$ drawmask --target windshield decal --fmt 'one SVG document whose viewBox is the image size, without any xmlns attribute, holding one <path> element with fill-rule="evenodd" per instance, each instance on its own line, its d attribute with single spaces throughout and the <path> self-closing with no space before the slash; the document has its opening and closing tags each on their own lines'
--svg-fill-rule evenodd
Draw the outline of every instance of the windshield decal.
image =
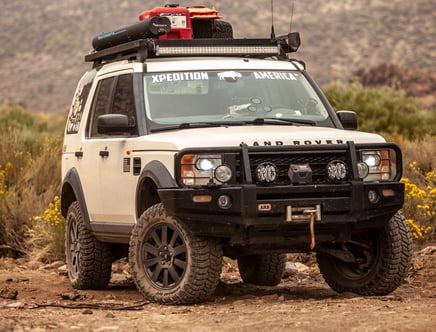
<svg viewBox="0 0 436 332">
<path fill-rule="evenodd" d="M 226 80 L 230 79 L 234 81 L 236 81 L 237 78 L 241 78 L 242 76 L 242 74 L 238 72 L 232 71 L 227 71 L 223 72 L 217 73 L 217 78 L 218 76 L 219 80 Z"/>
<path fill-rule="evenodd" d="M 292 73 L 284 72 L 273 72 L 267 71 L 269 72 L 253 72 L 255 79 L 266 80 L 278 80 L 297 81 L 297 79 Z"/>
<path fill-rule="evenodd" d="M 152 83 L 172 82 L 177 81 L 189 81 L 208 80 L 209 78 L 208 73 L 206 72 L 180 72 L 178 73 L 171 73 L 152 75 Z"/>
</svg>

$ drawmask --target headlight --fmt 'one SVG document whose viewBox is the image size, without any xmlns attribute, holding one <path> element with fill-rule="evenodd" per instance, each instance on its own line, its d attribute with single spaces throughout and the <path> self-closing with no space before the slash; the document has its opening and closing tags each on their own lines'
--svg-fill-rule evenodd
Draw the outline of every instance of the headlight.
<svg viewBox="0 0 436 332">
<path fill-rule="evenodd" d="M 206 171 L 208 172 L 215 169 L 220 165 L 221 165 L 221 156 L 203 156 L 195 160 L 195 165 L 198 171 Z"/>
<path fill-rule="evenodd" d="M 214 183 L 216 184 L 229 182 L 232 177 L 232 170 L 227 166 L 223 164 L 223 157 L 220 155 L 186 154 L 181 159 L 181 172 L 180 172 L 182 183 L 188 186 L 205 185 L 210 183 Z"/>
<path fill-rule="evenodd" d="M 381 159 L 379 153 L 381 152 L 377 151 L 369 151 L 367 152 L 363 152 L 362 155 L 362 161 L 369 167 L 376 167 L 380 165 Z"/>
<path fill-rule="evenodd" d="M 385 150 L 367 150 L 361 151 L 361 162 L 367 165 L 368 169 L 367 175 L 362 179 L 365 181 L 390 181 L 394 179 L 397 173 L 396 164 L 396 152 L 392 149 L 387 149 Z M 363 171 L 363 169 L 359 169 L 359 171 Z"/>
</svg>

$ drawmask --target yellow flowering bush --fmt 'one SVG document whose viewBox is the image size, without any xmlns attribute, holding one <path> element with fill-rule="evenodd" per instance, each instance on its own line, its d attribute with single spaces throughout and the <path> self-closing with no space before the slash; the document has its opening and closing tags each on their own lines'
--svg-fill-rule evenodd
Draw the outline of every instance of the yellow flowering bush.
<svg viewBox="0 0 436 332">
<path fill-rule="evenodd" d="M 49 207 L 45 210 L 42 216 L 37 216 L 33 217 L 33 225 L 29 232 L 32 242 L 33 249 L 40 249 L 40 257 L 47 260 L 60 259 L 64 258 L 64 247 L 65 220 L 62 216 L 59 197 L 55 196 L 52 202 L 49 203 Z"/>
<path fill-rule="evenodd" d="M 434 236 L 436 213 L 436 170 L 431 170 L 425 173 L 417 166 L 416 162 L 409 163 L 409 171 L 415 173 L 415 177 L 420 176 L 423 180 L 421 185 L 411 182 L 408 178 L 404 178 L 401 180 L 405 185 L 405 203 L 403 209 L 407 221 L 412 230 L 412 234 L 415 239 L 423 239 L 430 236 Z"/>
<path fill-rule="evenodd" d="M 7 162 L 4 168 L 0 164 L 0 198 L 6 194 L 7 194 L 8 188 L 8 172 L 11 168 L 12 170 L 13 165 L 11 162 Z"/>
</svg>

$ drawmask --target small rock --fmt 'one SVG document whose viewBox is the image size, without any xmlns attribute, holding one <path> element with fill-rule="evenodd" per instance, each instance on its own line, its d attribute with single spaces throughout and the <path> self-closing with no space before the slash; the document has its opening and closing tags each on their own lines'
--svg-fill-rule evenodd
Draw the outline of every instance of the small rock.
<svg viewBox="0 0 436 332">
<path fill-rule="evenodd" d="M 297 262 L 295 263 L 294 263 L 296 267 L 298 272 L 301 273 L 305 273 L 309 272 L 309 267 L 304 264 Z"/>
<path fill-rule="evenodd" d="M 7 304 L 3 307 L 8 308 L 24 308 L 24 303 L 20 302 L 14 302 L 12 303 Z"/>
<path fill-rule="evenodd" d="M 66 264 L 63 265 L 57 268 L 57 271 L 59 275 L 66 276 L 68 273 Z"/>
<path fill-rule="evenodd" d="M 49 270 L 53 270 L 57 269 L 62 266 L 66 264 L 65 263 L 64 261 L 56 261 L 52 263 L 44 266 L 43 265 L 42 269 Z"/>
<path fill-rule="evenodd" d="M 4 288 L 0 289 L 0 297 L 7 299 L 15 300 L 17 298 L 18 292 L 17 290 L 9 287 L 2 287 Z"/>
<path fill-rule="evenodd" d="M 122 269 L 123 273 L 123 274 L 130 275 L 131 273 L 130 274 L 130 269 L 129 264 L 125 264 Z"/>
<path fill-rule="evenodd" d="M 419 254 L 428 255 L 436 252 L 436 246 L 428 246 L 426 247 L 420 251 L 419 250 Z"/>
<path fill-rule="evenodd" d="M 272 294 L 270 295 L 266 295 L 261 297 L 262 300 L 265 301 L 277 301 L 279 299 L 279 295 L 277 294 Z"/>
<path fill-rule="evenodd" d="M 93 311 L 89 309 L 86 309 L 82 311 L 82 314 L 91 315 L 93 314 Z"/>
<path fill-rule="evenodd" d="M 67 291 L 60 294 L 61 298 L 65 300 L 73 300 L 73 301 L 79 298 L 80 296 L 80 294 L 74 290 L 70 290 L 72 291 Z"/>
<path fill-rule="evenodd" d="M 283 277 L 289 277 L 294 275 L 298 273 L 298 270 L 294 262 L 288 261 L 287 260 L 285 267 L 285 269 Z"/>
<path fill-rule="evenodd" d="M 421 294 L 422 297 L 431 298 L 433 297 L 433 294 L 431 290 L 426 289 L 422 291 Z"/>
<path fill-rule="evenodd" d="M 115 284 L 122 284 L 126 282 L 126 276 L 122 274 L 118 273 L 113 273 L 110 280 L 110 283 Z"/>
<path fill-rule="evenodd" d="M 105 318 L 115 318 L 115 314 L 114 316 L 113 314 L 109 312 L 109 313 L 106 314 Z"/>
</svg>

